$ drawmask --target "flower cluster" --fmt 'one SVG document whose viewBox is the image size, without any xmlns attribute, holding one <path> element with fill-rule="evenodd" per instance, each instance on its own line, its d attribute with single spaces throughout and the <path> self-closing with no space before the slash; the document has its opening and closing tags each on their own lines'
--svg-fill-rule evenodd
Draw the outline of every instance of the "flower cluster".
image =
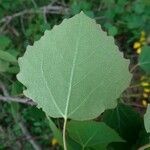
<svg viewBox="0 0 150 150">
<path fill-rule="evenodd" d="M 141 35 L 139 41 L 134 42 L 133 47 L 133 48 L 136 52 L 138 54 L 142 53 L 141 52 L 141 47 L 146 44 L 146 34 L 143 30 L 141 33 Z"/>
<path fill-rule="evenodd" d="M 150 84 L 149 77 L 147 76 L 142 76 L 141 78 L 141 82 L 142 83 L 139 85 L 143 87 L 142 100 L 141 102 L 144 107 L 147 107 L 148 103 L 148 99 L 150 96 Z M 137 54 L 140 54 L 142 49 L 142 46 L 146 44 L 147 42 L 147 40 L 146 33 L 143 31 L 142 30 L 139 40 L 135 41 L 133 45 L 133 48 Z"/>
<path fill-rule="evenodd" d="M 141 85 L 143 88 L 143 92 L 142 99 L 143 97 L 142 101 L 142 105 L 145 107 L 147 107 L 148 103 L 148 99 L 150 95 L 150 81 L 149 81 L 147 76 L 142 76 L 141 79 Z"/>
</svg>

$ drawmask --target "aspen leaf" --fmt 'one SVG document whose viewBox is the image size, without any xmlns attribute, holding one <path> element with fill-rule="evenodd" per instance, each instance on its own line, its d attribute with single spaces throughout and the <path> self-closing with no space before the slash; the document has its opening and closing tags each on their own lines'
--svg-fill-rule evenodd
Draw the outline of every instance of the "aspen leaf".
<svg viewBox="0 0 150 150">
<path fill-rule="evenodd" d="M 70 137 L 75 141 L 80 144 L 83 148 L 84 149 L 86 147 L 94 147 L 99 145 L 102 146 L 106 147 L 109 144 L 113 142 L 124 142 L 124 140 L 118 135 L 116 131 L 112 129 L 104 123 L 102 121 L 101 123 L 93 121 L 86 121 L 82 122 L 76 121 L 71 121 L 68 123 L 68 127 L 67 129 Z"/>
<path fill-rule="evenodd" d="M 25 85 L 27 89 L 24 92 L 25 95 L 38 103 L 38 107 L 41 107 L 45 111 L 47 115 L 56 118 L 68 118 L 76 120 L 86 120 L 98 117 L 104 110 L 116 107 L 117 102 L 116 100 L 124 89 L 128 86 L 131 76 L 128 71 L 128 66 L 129 62 L 123 58 L 114 42 L 114 39 L 106 34 L 94 20 L 88 17 L 82 12 L 69 19 L 65 19 L 60 25 L 54 27 L 51 31 L 46 31 L 43 37 L 32 46 L 28 46 L 26 51 L 23 57 L 19 59 L 20 72 L 17 76 L 18 80 Z"/>
</svg>

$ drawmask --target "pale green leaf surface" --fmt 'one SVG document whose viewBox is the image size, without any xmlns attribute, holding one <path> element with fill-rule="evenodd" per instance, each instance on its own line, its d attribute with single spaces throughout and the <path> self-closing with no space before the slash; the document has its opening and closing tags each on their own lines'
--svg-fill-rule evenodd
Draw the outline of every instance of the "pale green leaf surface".
<svg viewBox="0 0 150 150">
<path fill-rule="evenodd" d="M 140 55 L 139 56 L 139 64 L 142 69 L 149 74 L 150 74 L 150 46 L 144 46 L 142 49 L 142 51 Z"/>
<path fill-rule="evenodd" d="M 147 108 L 146 114 L 144 116 L 144 120 L 145 128 L 148 133 L 150 133 L 150 103 Z"/>
<path fill-rule="evenodd" d="M 32 46 L 28 46 L 26 51 L 23 57 L 19 59 L 20 71 L 17 77 L 19 81 L 23 83 L 27 88 L 24 94 L 38 103 L 38 107 L 41 107 L 46 112 L 48 116 L 55 117 L 71 118 L 77 120 L 83 120 L 92 119 L 100 115 L 105 109 L 114 108 L 117 102 L 116 100 L 124 89 L 128 86 L 131 76 L 128 71 L 128 61 L 124 59 L 116 46 L 112 37 L 107 36 L 106 32 L 102 32 L 100 25 L 96 24 L 94 20 L 88 17 L 83 13 L 81 13 L 69 19 L 65 19 L 60 25 L 56 26 L 50 31 L 46 31 L 43 37 Z"/>
<path fill-rule="evenodd" d="M 94 147 L 100 145 L 104 147 L 106 147 L 109 143 L 114 142 L 125 142 L 121 138 L 114 130 L 109 127 L 104 123 L 100 122 L 102 123 L 91 121 L 86 121 L 82 122 L 76 121 L 70 121 L 68 124 L 67 130 L 69 134 L 69 136 L 83 147 L 83 148 L 88 147 Z"/>
</svg>

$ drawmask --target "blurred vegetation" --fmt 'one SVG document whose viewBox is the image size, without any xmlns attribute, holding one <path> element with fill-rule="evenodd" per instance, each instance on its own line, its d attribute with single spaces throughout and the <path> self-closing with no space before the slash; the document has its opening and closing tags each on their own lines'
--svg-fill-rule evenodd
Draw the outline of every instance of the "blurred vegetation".
<svg viewBox="0 0 150 150">
<path fill-rule="evenodd" d="M 68 18 L 78 13 L 82 10 L 89 16 L 95 19 L 109 35 L 114 36 L 117 43 L 125 58 L 131 60 L 130 70 L 138 62 L 138 56 L 142 50 L 142 46 L 150 44 L 150 0 L 93 0 L 17 0 L 0 0 L 0 81 L 0 100 L 2 100 L 0 103 L 0 149 L 4 150 L 7 149 L 29 149 L 60 149 L 56 139 L 54 139 L 47 119 L 43 111 L 36 108 L 32 102 L 24 97 L 22 92 L 24 88 L 21 83 L 17 82 L 16 75 L 19 70 L 17 61 L 18 57 L 23 55 L 27 45 L 31 45 L 43 35 L 45 30 L 50 29 L 56 24 L 59 24 L 64 18 Z M 110 147 L 117 150 L 128 149 L 136 150 L 139 146 L 149 143 L 149 136 L 144 129 L 143 124 L 142 114 L 150 100 L 150 83 L 149 76 L 140 69 L 133 72 L 133 79 L 131 83 L 131 86 L 137 85 L 135 91 L 127 90 L 126 92 L 131 98 L 123 98 L 127 105 L 120 105 L 115 109 L 104 113 L 102 120 L 117 131 L 127 142 L 123 145 L 119 145 L 111 144 Z M 112 115 L 111 111 L 114 111 L 113 115 L 115 122 L 112 124 L 108 118 Z M 54 120 L 58 127 L 62 129 L 61 120 Z M 135 106 L 138 113 L 128 105 Z M 120 128 L 117 128 L 118 121 L 121 122 Z M 140 91 L 140 96 L 138 95 Z"/>
</svg>

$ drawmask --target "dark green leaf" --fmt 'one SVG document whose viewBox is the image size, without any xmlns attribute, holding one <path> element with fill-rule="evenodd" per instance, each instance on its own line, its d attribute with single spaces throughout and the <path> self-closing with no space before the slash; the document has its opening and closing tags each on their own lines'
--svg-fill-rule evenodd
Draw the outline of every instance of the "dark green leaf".
<svg viewBox="0 0 150 150">
<path fill-rule="evenodd" d="M 17 60 L 14 56 L 9 53 L 5 51 L 0 50 L 0 59 L 4 60 L 4 61 L 16 63 L 17 61 Z"/>
<path fill-rule="evenodd" d="M 142 48 L 142 51 L 140 55 L 139 56 L 139 64 L 142 69 L 147 73 L 150 74 L 150 47 L 148 46 L 146 46 Z"/>
<path fill-rule="evenodd" d="M 142 120 L 142 119 L 138 113 L 134 111 L 131 107 L 122 104 L 118 104 L 118 106 L 113 110 L 109 110 L 105 112 L 104 113 L 103 117 L 103 121 L 112 128 L 116 130 L 119 134 L 122 137 L 130 143 L 134 143 L 136 140 L 138 136 L 138 135 L 143 123 Z"/>
<path fill-rule="evenodd" d="M 83 148 L 88 147 L 95 147 L 97 145 L 104 146 L 106 147 L 109 143 L 114 142 L 123 142 L 123 141 L 114 130 L 109 127 L 105 124 L 101 122 L 102 123 L 91 121 L 86 121 L 82 122 L 76 121 L 70 121 L 68 124 L 67 130 L 69 134 L 69 136 L 82 146 Z"/>
</svg>

